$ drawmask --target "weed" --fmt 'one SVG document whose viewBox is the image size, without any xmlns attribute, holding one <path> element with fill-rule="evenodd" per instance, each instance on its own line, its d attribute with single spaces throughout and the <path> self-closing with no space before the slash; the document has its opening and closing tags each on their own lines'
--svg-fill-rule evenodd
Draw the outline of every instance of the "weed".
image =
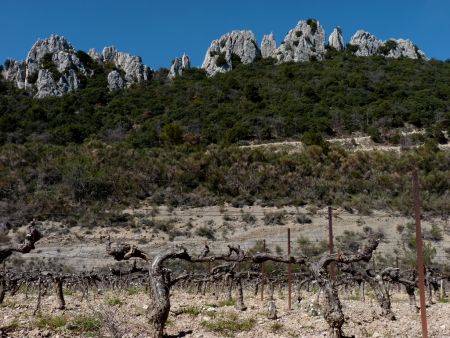
<svg viewBox="0 0 450 338">
<path fill-rule="evenodd" d="M 63 290 L 63 294 L 67 296 L 73 296 L 75 293 L 76 292 L 72 289 L 64 288 Z"/>
<path fill-rule="evenodd" d="M 272 324 L 270 328 L 273 333 L 280 333 L 283 329 L 284 328 L 283 324 L 276 322 Z"/>
<path fill-rule="evenodd" d="M 123 305 L 124 303 L 124 301 L 116 297 L 109 297 L 105 299 L 106 304 L 112 306 L 117 306 L 119 307 Z"/>
<path fill-rule="evenodd" d="M 35 326 L 40 329 L 46 329 L 55 330 L 61 328 L 65 326 L 67 322 L 67 318 L 65 316 L 59 315 L 54 315 L 40 314 L 36 320 L 34 322 L 34 326 Z"/>
<path fill-rule="evenodd" d="M 70 321 L 67 326 L 68 330 L 79 333 L 81 332 L 86 333 L 96 333 L 100 330 L 101 326 L 100 320 L 93 316 L 85 315 L 80 315 L 70 320 Z"/>
<path fill-rule="evenodd" d="M 236 333 L 244 331 L 250 331 L 254 326 L 256 322 L 254 318 L 244 319 L 239 319 L 238 315 L 234 313 L 230 313 L 221 318 L 217 318 L 213 320 L 200 322 L 205 329 L 222 334 L 229 336 L 232 336 Z"/>
<path fill-rule="evenodd" d="M 181 309 L 183 314 L 186 314 L 192 317 L 195 317 L 201 314 L 201 309 L 195 306 L 189 306 Z"/>
<path fill-rule="evenodd" d="M 219 307 L 230 306 L 234 306 L 236 304 L 236 300 L 234 299 L 226 299 L 228 300 L 223 300 L 218 302 L 217 306 Z"/>
<path fill-rule="evenodd" d="M 128 295 L 134 295 L 139 294 L 142 290 L 141 288 L 137 287 L 129 287 L 127 290 Z"/>
</svg>

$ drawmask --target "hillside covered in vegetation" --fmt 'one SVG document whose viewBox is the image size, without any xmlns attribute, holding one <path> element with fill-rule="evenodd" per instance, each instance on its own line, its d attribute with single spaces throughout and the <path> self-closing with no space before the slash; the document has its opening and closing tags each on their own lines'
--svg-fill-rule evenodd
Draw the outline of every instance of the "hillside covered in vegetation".
<svg viewBox="0 0 450 338">
<path fill-rule="evenodd" d="M 349 52 L 328 51 L 324 62 L 288 63 L 275 65 L 273 59 L 264 59 L 248 65 L 239 65 L 231 72 L 207 78 L 203 70 L 195 69 L 186 71 L 183 76 L 172 80 L 167 79 L 167 70 L 154 71 L 150 80 L 125 90 L 108 93 L 106 71 L 99 66 L 93 77 L 85 80 L 84 89 L 63 96 L 36 100 L 26 92 L 14 88 L 11 84 L 4 81 L 0 82 L 0 143 L 24 143 L 29 141 L 65 145 L 94 139 L 108 142 L 124 141 L 138 148 L 160 146 L 164 143 L 227 144 L 250 140 L 263 141 L 299 137 L 307 131 L 317 131 L 329 136 L 349 134 L 356 131 L 369 132 L 381 132 L 407 124 L 436 131 L 448 130 L 450 118 L 450 62 L 403 59 L 387 59 L 381 56 L 357 57 Z"/>
<path fill-rule="evenodd" d="M 448 216 L 450 201 L 450 153 L 437 148 L 437 143 L 447 143 L 450 117 L 450 62 L 401 59 L 395 60 L 382 57 L 357 57 L 349 53 L 328 51 L 323 62 L 273 64 L 273 59 L 264 59 L 248 65 L 239 65 L 231 72 L 207 78 L 201 69 L 186 70 L 181 77 L 169 80 L 165 69 L 154 72 L 150 80 L 125 90 L 109 92 L 106 85 L 106 73 L 100 68 L 84 83 L 84 88 L 61 97 L 35 99 L 5 81 L 0 83 L 0 221 L 18 224 L 31 217 L 46 219 L 71 219 L 86 225 L 109 225 L 121 219 L 117 214 L 124 208 L 145 201 L 150 204 L 180 206 L 216 205 L 227 202 L 236 205 L 259 203 L 274 205 L 333 204 L 368 213 L 374 208 L 388 208 L 405 213 L 411 212 L 410 178 L 406 173 L 417 164 L 423 180 L 425 212 Z M 427 129 L 421 147 L 400 153 L 354 153 L 322 141 L 328 137 L 348 135 L 354 132 L 365 132 L 378 142 L 399 143 L 394 131 L 407 125 Z M 310 147 L 299 153 L 237 147 L 249 141 L 262 142 L 300 138 Z"/>
</svg>

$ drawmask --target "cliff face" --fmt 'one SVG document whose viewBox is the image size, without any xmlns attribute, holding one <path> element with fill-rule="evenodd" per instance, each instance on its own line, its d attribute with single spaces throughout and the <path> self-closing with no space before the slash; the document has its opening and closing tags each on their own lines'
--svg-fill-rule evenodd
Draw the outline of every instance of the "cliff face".
<svg viewBox="0 0 450 338">
<path fill-rule="evenodd" d="M 271 35 L 264 35 L 261 45 L 261 54 L 263 58 L 274 57 L 275 57 L 275 53 L 277 49 L 277 46 L 275 38 L 273 33 L 269 34 Z"/>
<path fill-rule="evenodd" d="M 328 44 L 329 42 L 329 47 L 334 49 L 338 51 L 341 51 L 345 49 L 345 46 L 342 31 L 340 27 L 336 27 L 333 31 L 329 37 Z"/>
<path fill-rule="evenodd" d="M 108 63 L 121 71 L 123 75 L 116 70 L 112 71 L 117 73 L 108 75 L 108 87 L 117 89 L 149 79 L 150 69 L 144 65 L 139 57 L 125 53 L 119 52 L 113 47 L 106 47 L 101 55 L 94 50 L 90 50 L 88 55 L 77 51 L 73 47 L 64 37 L 53 35 L 46 39 L 37 41 L 29 51 L 25 61 L 6 60 L 4 69 L 2 73 L 4 78 L 15 83 L 18 88 L 33 91 L 36 98 L 42 98 L 50 96 L 60 96 L 71 91 L 80 89 L 83 77 L 89 77 L 93 75 L 93 71 L 89 66 L 86 57 L 91 58 L 95 62 L 102 64 Z"/>
<path fill-rule="evenodd" d="M 206 53 L 202 66 L 206 71 L 209 76 L 213 75 L 231 70 L 236 63 L 240 63 L 247 64 L 252 62 L 261 57 L 261 52 L 256 41 L 254 34 L 250 31 L 234 31 L 224 35 L 218 39 L 213 41 L 212 42 Z"/>
<path fill-rule="evenodd" d="M 318 60 L 322 60 L 322 57 L 325 51 L 325 31 L 318 21 L 311 19 L 304 21 L 300 21 L 295 28 L 289 31 L 280 46 L 275 52 L 275 56 L 279 62 L 287 62 L 291 61 L 298 62 L 304 62 L 309 61 L 314 57 Z"/>
</svg>

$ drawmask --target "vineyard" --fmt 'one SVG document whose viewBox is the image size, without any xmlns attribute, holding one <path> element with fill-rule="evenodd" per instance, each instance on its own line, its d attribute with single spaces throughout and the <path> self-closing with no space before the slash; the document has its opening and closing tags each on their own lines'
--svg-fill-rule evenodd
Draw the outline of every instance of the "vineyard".
<svg viewBox="0 0 450 338">
<path fill-rule="evenodd" d="M 23 243 L 0 247 L 0 262 L 3 266 L 0 284 L 1 337 L 76 337 L 104 336 L 109 337 L 219 337 L 223 336 L 312 337 L 381 337 L 390 336 L 409 337 L 420 336 L 419 295 L 420 278 L 413 263 L 409 266 L 395 259 L 383 259 L 380 250 L 387 241 L 386 236 L 380 231 L 367 231 L 356 246 L 350 245 L 344 250 L 340 246 L 333 252 L 333 236 L 331 232 L 323 251 L 304 240 L 297 243 L 310 250 L 297 251 L 291 248 L 291 231 L 287 230 L 286 253 L 271 239 L 257 241 L 252 244 L 209 240 L 186 246 L 176 241 L 166 247 L 149 250 L 137 244 L 114 243 L 109 235 L 101 239 L 104 253 L 111 264 L 83 271 L 65 272 L 59 264 L 40 264 L 34 265 L 6 264 L 19 257 L 36 254 L 42 237 L 38 222 L 28 224 Z M 444 256 L 438 264 L 431 264 L 427 259 L 426 245 L 424 245 L 424 280 L 430 337 L 450 337 L 450 327 L 445 319 L 449 312 L 446 290 L 450 279 Z M 331 230 L 333 215 L 329 207 L 328 221 Z"/>
</svg>

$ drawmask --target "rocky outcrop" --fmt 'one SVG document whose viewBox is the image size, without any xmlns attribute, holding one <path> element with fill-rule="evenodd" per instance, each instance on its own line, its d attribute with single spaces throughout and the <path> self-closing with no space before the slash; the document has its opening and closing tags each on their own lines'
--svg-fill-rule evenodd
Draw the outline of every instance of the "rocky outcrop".
<svg viewBox="0 0 450 338">
<path fill-rule="evenodd" d="M 358 30 L 353 36 L 350 41 L 350 44 L 356 48 L 355 55 L 360 56 L 372 56 L 377 54 L 379 49 L 382 45 L 382 41 L 377 39 L 374 35 L 362 30 Z"/>
<path fill-rule="evenodd" d="M 271 35 L 264 35 L 263 38 L 261 45 L 261 54 L 263 58 L 273 57 L 275 56 L 275 52 L 277 48 L 276 40 L 275 39 L 273 33 L 269 34 Z"/>
<path fill-rule="evenodd" d="M 298 62 L 304 62 L 309 61 L 313 58 L 321 61 L 325 50 L 325 31 L 318 21 L 312 19 L 304 21 L 300 21 L 295 28 L 289 31 L 281 45 L 277 50 L 275 54 L 278 61 L 281 62 L 287 62 L 291 61 Z"/>
<path fill-rule="evenodd" d="M 182 55 L 184 56 L 175 58 L 173 61 L 169 71 L 168 77 L 172 79 L 183 74 L 183 71 L 186 70 L 190 69 L 190 59 L 188 55 L 184 54 Z"/>
<path fill-rule="evenodd" d="M 234 31 L 224 35 L 219 39 L 212 41 L 212 42 L 206 53 L 202 66 L 206 71 L 209 76 L 229 71 L 239 63 L 246 64 L 252 63 L 257 59 L 261 57 L 261 52 L 257 44 L 254 34 L 250 31 Z"/>
<path fill-rule="evenodd" d="M 26 84 L 25 85 L 26 79 L 26 66 L 25 62 L 22 62 L 10 59 L 7 59 L 4 64 L 4 67 L 2 73 L 4 79 L 15 83 L 18 88 L 23 89 L 25 88 Z"/>
<path fill-rule="evenodd" d="M 15 83 L 18 88 L 35 91 L 35 98 L 43 98 L 49 96 L 60 96 L 68 92 L 81 88 L 82 77 L 89 77 L 93 75 L 93 69 L 90 69 L 84 53 L 77 52 L 64 37 L 53 35 L 46 39 L 37 41 L 30 50 L 25 61 L 6 60 L 2 74 L 4 78 Z M 106 47 L 102 54 L 96 52 L 95 49 L 91 49 L 88 54 L 92 59 L 100 64 L 111 63 L 118 71 L 121 82 L 115 73 L 108 77 L 108 86 L 114 90 L 128 86 L 134 83 L 148 80 L 150 76 L 150 69 L 142 63 L 140 57 L 120 52 L 112 47 Z M 80 57 L 84 59 L 87 64 L 83 63 Z M 120 72 L 124 72 L 122 78 Z"/>
<path fill-rule="evenodd" d="M 93 60 L 97 62 L 98 63 L 103 63 L 103 59 L 102 54 L 101 54 L 95 50 L 97 49 L 92 48 L 90 50 L 89 48 L 88 54 L 91 58 Z"/>
<path fill-rule="evenodd" d="M 61 96 L 62 92 L 60 91 L 52 73 L 48 70 L 44 69 L 39 71 L 38 76 L 37 83 L 36 81 L 37 91 L 36 98 L 43 98 L 49 96 Z"/>
<path fill-rule="evenodd" d="M 81 62 L 72 46 L 64 37 L 53 35 L 48 38 L 43 40 L 39 39 L 30 50 L 25 61 L 21 62 L 10 60 L 6 60 L 3 75 L 6 79 L 14 82 L 18 88 L 31 90 L 35 90 L 35 98 L 41 98 L 51 96 L 59 96 L 70 91 L 77 90 L 80 86 L 80 76 L 87 76 L 91 74 L 82 62 Z"/>
<path fill-rule="evenodd" d="M 330 35 L 328 41 L 329 43 L 329 47 L 335 50 L 340 51 L 344 50 L 345 46 L 343 36 L 342 31 L 340 27 L 336 27 Z"/>
<path fill-rule="evenodd" d="M 428 59 L 424 52 L 422 51 L 415 45 L 410 40 L 398 39 L 391 39 L 384 42 L 380 49 L 380 53 L 384 55 L 389 58 L 401 58 L 401 57 L 413 59 Z"/>
<path fill-rule="evenodd" d="M 121 75 L 117 70 L 114 70 L 109 73 L 107 78 L 108 82 L 108 89 L 111 91 L 119 90 L 124 88 L 126 85 Z"/>
<path fill-rule="evenodd" d="M 355 33 L 350 42 L 356 48 L 355 55 L 360 56 L 382 55 L 389 58 L 400 58 L 402 57 L 414 59 L 427 59 L 426 54 L 409 40 L 399 39 L 391 39 L 384 41 L 378 40 L 373 34 L 360 30 Z"/>
<path fill-rule="evenodd" d="M 108 63 L 112 64 L 119 69 L 125 72 L 124 79 L 127 85 L 128 86 L 134 83 L 140 83 L 146 81 L 150 78 L 150 68 L 143 64 L 141 58 L 138 56 L 134 56 L 127 53 L 119 52 L 116 48 L 112 47 L 104 47 L 102 54 L 104 63 Z"/>
<path fill-rule="evenodd" d="M 46 39 L 39 39 L 33 46 L 29 52 L 26 59 L 27 71 L 30 75 L 38 71 L 39 71 L 41 65 L 40 63 L 43 58 L 48 54 L 53 56 L 60 53 L 66 54 L 75 54 L 75 51 L 72 46 L 64 37 L 56 35 L 52 35 Z M 64 58 L 64 56 L 60 56 L 59 58 Z M 58 68 L 61 68 L 58 63 Z"/>
</svg>

